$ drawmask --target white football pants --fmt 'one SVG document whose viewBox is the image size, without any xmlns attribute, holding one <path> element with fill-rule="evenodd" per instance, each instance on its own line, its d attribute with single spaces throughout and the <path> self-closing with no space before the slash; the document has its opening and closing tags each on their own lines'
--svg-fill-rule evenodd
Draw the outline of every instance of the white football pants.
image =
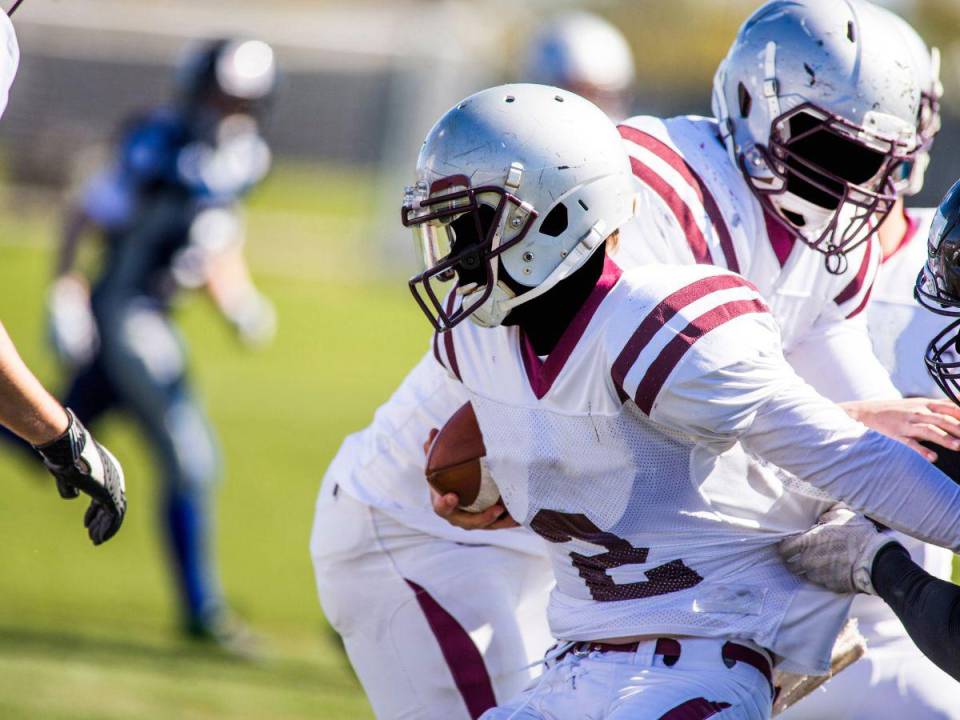
<svg viewBox="0 0 960 720">
<path fill-rule="evenodd" d="M 377 717 L 383 720 L 453 720 L 477 718 L 487 709 L 520 693 L 541 670 L 527 667 L 541 658 L 552 643 L 546 620 L 546 606 L 553 578 L 547 559 L 492 546 L 462 544 L 433 537 L 403 525 L 343 492 L 324 487 L 319 496 L 310 546 L 321 604 L 330 624 L 342 637 L 347 653 Z"/>
<path fill-rule="evenodd" d="M 937 667 L 920 652 L 906 634 L 899 622 L 894 617 L 887 628 L 867 626 L 860 628 L 869 642 L 865 656 L 778 717 L 783 720 L 902 720 L 960 720 L 960 684 Z"/>
<path fill-rule="evenodd" d="M 721 657 L 724 640 L 680 638 L 681 654 L 674 664 L 668 666 L 666 658 L 654 653 L 656 641 L 642 642 L 635 653 L 611 652 L 569 653 L 554 664 L 520 696 L 484 714 L 482 720 L 582 720 L 590 718 L 613 720 L 764 720 L 771 716 L 772 690 L 767 678 L 756 668 L 743 662 L 725 663 Z"/>
</svg>

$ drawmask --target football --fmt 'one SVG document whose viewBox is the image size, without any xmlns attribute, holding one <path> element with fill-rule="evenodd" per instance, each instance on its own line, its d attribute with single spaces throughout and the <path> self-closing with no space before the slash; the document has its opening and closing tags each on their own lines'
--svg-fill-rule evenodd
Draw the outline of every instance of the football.
<svg viewBox="0 0 960 720">
<path fill-rule="evenodd" d="M 440 494 L 454 493 L 460 498 L 460 509 L 470 512 L 482 512 L 497 502 L 501 494 L 488 471 L 484 457 L 486 452 L 481 431 L 471 404 L 467 402 L 457 410 L 432 439 L 427 452 L 426 475 L 428 483 Z"/>
</svg>

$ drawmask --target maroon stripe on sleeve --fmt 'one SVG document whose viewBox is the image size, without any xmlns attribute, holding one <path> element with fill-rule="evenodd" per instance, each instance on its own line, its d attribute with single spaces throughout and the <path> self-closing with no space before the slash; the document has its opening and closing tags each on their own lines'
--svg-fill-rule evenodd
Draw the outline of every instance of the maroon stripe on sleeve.
<svg viewBox="0 0 960 720">
<path fill-rule="evenodd" d="M 680 224 L 697 264 L 714 264 L 705 239 L 689 207 L 672 187 L 658 174 L 635 157 L 630 156 L 630 160 L 633 174 L 658 194 L 675 216 Z"/>
<path fill-rule="evenodd" d="M 613 364 L 611 370 L 612 380 L 622 402 L 630 397 L 622 388 L 626 375 L 637 360 L 640 354 L 660 329 L 685 307 L 715 291 L 745 286 L 755 290 L 752 284 L 740 277 L 732 275 L 718 275 L 700 279 L 674 292 L 658 304 L 643 320 L 628 341 Z"/>
<path fill-rule="evenodd" d="M 705 720 L 730 707 L 730 703 L 725 702 L 709 701 L 701 697 L 692 699 L 670 710 L 659 718 L 659 720 Z"/>
<path fill-rule="evenodd" d="M 703 180 L 676 150 L 652 135 L 626 125 L 618 126 L 621 137 L 650 151 L 676 171 L 694 190 L 703 206 L 718 236 L 727 268 L 735 272 L 740 272 L 732 237 L 718 205 Z"/>
<path fill-rule="evenodd" d="M 413 591 L 453 677 L 456 686 L 463 699 L 472 718 L 476 720 L 487 710 L 496 706 L 496 700 L 490 677 L 481 654 L 469 635 L 455 618 L 451 615 L 423 588 L 409 579 L 404 580 Z"/>
<path fill-rule="evenodd" d="M 838 306 L 854 298 L 863 288 L 869 268 L 874 245 L 876 241 L 872 239 L 867 242 L 866 248 L 861 265 L 855 278 L 833 299 Z"/>
<path fill-rule="evenodd" d="M 655 400 L 667 378 L 690 348 L 704 335 L 730 321 L 747 314 L 768 312 L 766 305 L 758 299 L 748 299 L 729 302 L 711 309 L 690 323 L 669 341 L 651 365 L 640 381 L 635 398 L 636 405 L 648 416 Z"/>
<path fill-rule="evenodd" d="M 458 380 L 463 381 L 459 369 L 454 345 L 453 332 L 451 329 L 443 333 L 444 346 L 449 364 L 449 369 Z M 452 314 L 456 301 L 456 293 L 452 290 L 448 296 L 447 306 L 446 309 L 448 316 Z"/>
</svg>

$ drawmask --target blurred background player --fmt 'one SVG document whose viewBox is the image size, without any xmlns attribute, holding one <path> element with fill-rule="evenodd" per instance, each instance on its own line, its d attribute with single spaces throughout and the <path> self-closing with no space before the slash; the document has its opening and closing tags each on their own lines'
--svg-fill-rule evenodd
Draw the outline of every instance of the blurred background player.
<svg viewBox="0 0 960 720">
<path fill-rule="evenodd" d="M 635 74 L 634 59 L 628 43 L 620 30 L 603 18 L 587 12 L 571 12 L 557 16 L 543 24 L 526 50 L 522 70 L 517 81 L 549 85 L 569 90 L 591 101 L 616 121 L 625 117 L 632 109 Z"/>
<path fill-rule="evenodd" d="M 116 458 L 96 441 L 71 412 L 63 407 L 47 392 L 21 359 L 5 328 L 0 322 L 0 424 L 28 443 L 37 451 L 56 480 L 58 490 L 64 499 L 77 498 L 81 491 L 91 496 L 92 500 L 83 520 L 91 540 L 97 545 L 111 538 L 120 529 L 126 510 L 126 503 L 123 471 Z M 0 11 L 0 118 L 4 112 L 19 62 L 19 48 L 16 34 L 8 14 Z M 19 2 L 10 7 L 11 16 Z"/>
<path fill-rule="evenodd" d="M 258 344 L 270 340 L 274 330 L 273 307 L 253 286 L 242 254 L 243 230 L 238 203 L 268 172 L 271 155 L 260 129 L 261 117 L 276 87 L 276 69 L 272 48 L 257 40 L 220 39 L 203 43 L 188 54 L 178 71 L 175 102 L 125 122 L 111 164 L 88 183 L 77 206 L 70 209 L 60 247 L 49 306 L 52 343 L 73 372 L 64 399 L 84 423 L 94 423 L 109 409 L 125 409 L 138 421 L 159 466 L 162 482 L 161 513 L 181 598 L 186 633 L 240 652 L 250 649 L 250 637 L 226 610 L 213 552 L 214 487 L 220 473 L 217 443 L 212 428 L 191 387 L 184 344 L 170 317 L 177 290 L 203 287 L 245 343 Z M 102 263 L 89 291 L 85 278 L 73 270 L 80 240 L 87 234 L 97 235 L 103 244 Z"/>
</svg>

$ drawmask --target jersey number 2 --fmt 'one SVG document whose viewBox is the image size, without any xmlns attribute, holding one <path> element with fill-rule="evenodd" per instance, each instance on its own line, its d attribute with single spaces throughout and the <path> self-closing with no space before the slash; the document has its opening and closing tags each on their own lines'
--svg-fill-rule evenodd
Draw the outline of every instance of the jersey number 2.
<svg viewBox="0 0 960 720">
<path fill-rule="evenodd" d="M 701 582 L 703 578 L 680 560 L 674 560 L 645 571 L 646 581 L 619 584 L 615 583 L 608 570 L 626 565 L 641 564 L 646 562 L 650 548 L 635 548 L 622 538 L 601 530 L 585 515 L 564 513 L 551 510 L 540 510 L 532 520 L 531 529 L 551 543 L 565 543 L 576 539 L 606 548 L 607 552 L 591 556 L 586 556 L 576 552 L 569 552 L 572 563 L 586 583 L 594 601 L 611 601 L 639 599 L 662 595 L 690 588 Z"/>
</svg>

